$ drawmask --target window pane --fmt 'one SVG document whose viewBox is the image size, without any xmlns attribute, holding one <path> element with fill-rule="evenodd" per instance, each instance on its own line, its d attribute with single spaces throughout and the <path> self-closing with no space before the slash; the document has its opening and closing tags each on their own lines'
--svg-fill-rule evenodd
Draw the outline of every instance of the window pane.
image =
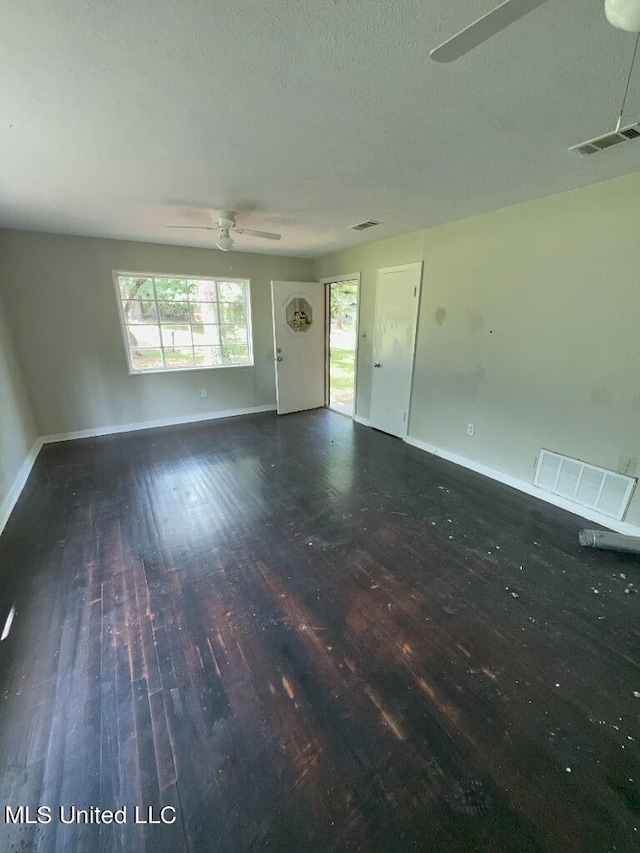
<svg viewBox="0 0 640 853">
<path fill-rule="evenodd" d="M 194 357 L 192 348 L 177 348 L 175 349 L 165 349 L 165 360 L 168 367 L 194 367 Z"/>
<path fill-rule="evenodd" d="M 220 303 L 219 309 L 220 311 L 220 322 L 227 324 L 236 324 L 245 322 L 245 307 L 243 302 L 238 302 L 234 303 Z"/>
<path fill-rule="evenodd" d="M 157 318 L 156 307 L 155 302 L 151 301 L 128 300 L 123 302 L 123 314 L 127 323 L 132 324 L 156 322 Z"/>
<path fill-rule="evenodd" d="M 194 323 L 218 323 L 217 303 L 196 302 L 190 302 L 191 321 Z"/>
<path fill-rule="evenodd" d="M 179 348 L 190 347 L 192 344 L 191 327 L 187 325 L 161 325 L 162 335 L 162 342 L 166 352 L 168 348 Z"/>
<path fill-rule="evenodd" d="M 160 336 L 158 327 L 155 325 L 135 325 L 133 326 L 127 326 L 127 336 L 130 347 L 160 347 Z"/>
<path fill-rule="evenodd" d="M 138 370 L 147 370 L 163 368 L 163 364 L 162 353 L 160 349 L 131 349 L 131 360 L 133 369 Z"/>
<path fill-rule="evenodd" d="M 243 364 L 248 363 L 248 350 L 247 346 L 223 346 L 223 362 L 226 364 Z"/>
<path fill-rule="evenodd" d="M 153 283 L 150 278 L 127 276 L 118 276 L 118 280 L 121 297 L 124 299 L 154 299 L 153 287 Z"/>
<path fill-rule="evenodd" d="M 229 302 L 244 301 L 245 288 L 243 283 L 235 282 L 219 282 L 218 284 L 220 301 Z"/>
<path fill-rule="evenodd" d="M 217 301 L 216 281 L 207 280 L 189 280 L 188 284 L 189 292 L 189 300 L 193 302 L 213 302 Z"/>
<path fill-rule="evenodd" d="M 248 281 L 224 281 L 193 277 L 185 278 L 169 275 L 154 275 L 134 274 L 116 275 L 121 302 L 121 317 L 132 371 L 190 369 L 250 363 L 251 347 L 249 336 Z"/>
<path fill-rule="evenodd" d="M 159 313 L 161 322 L 176 323 L 188 323 L 190 319 L 188 302 L 158 302 Z"/>
<path fill-rule="evenodd" d="M 222 361 L 221 351 L 220 347 L 209 346 L 207 347 L 194 347 L 196 365 L 200 367 L 221 365 Z"/>
<path fill-rule="evenodd" d="M 223 345 L 246 344 L 247 338 L 246 327 L 242 326 L 220 326 L 221 341 Z"/>
<path fill-rule="evenodd" d="M 186 280 L 177 278 L 155 278 L 156 288 L 156 294 L 158 301 L 186 301 L 188 296 L 188 289 Z"/>
<path fill-rule="evenodd" d="M 220 341 L 219 334 L 219 327 L 212 325 L 195 325 L 192 327 L 193 335 L 193 343 L 196 345 L 219 345 Z"/>
</svg>

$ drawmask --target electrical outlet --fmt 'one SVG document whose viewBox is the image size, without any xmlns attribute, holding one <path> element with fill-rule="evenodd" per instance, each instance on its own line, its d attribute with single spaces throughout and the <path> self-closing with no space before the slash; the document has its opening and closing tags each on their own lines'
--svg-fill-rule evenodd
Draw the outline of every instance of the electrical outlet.
<svg viewBox="0 0 640 853">
<path fill-rule="evenodd" d="M 207 398 L 208 394 L 206 389 L 202 389 L 201 392 L 201 397 L 203 398 Z"/>
<path fill-rule="evenodd" d="M 475 431 L 475 424 L 471 423 L 470 422 L 467 426 L 467 433 L 469 436 L 473 436 Z"/>
</svg>

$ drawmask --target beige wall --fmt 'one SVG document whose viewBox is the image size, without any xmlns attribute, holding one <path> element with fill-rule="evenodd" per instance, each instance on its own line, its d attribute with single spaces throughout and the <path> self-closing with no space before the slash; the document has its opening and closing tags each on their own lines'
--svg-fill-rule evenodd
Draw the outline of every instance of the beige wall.
<svg viewBox="0 0 640 853">
<path fill-rule="evenodd" d="M 11 507 L 12 489 L 31 450 L 37 436 L 37 432 L 30 401 L 16 354 L 13 340 L 0 291 L 0 532 L 4 525 L 8 512 Z"/>
<path fill-rule="evenodd" d="M 275 388 L 270 297 L 270 280 L 308 280 L 313 274 L 312 260 L 99 239 L 6 231 L 0 233 L 0 280 L 4 280 L 7 309 L 40 434 L 45 435 L 111 427 L 167 418 L 175 418 L 275 404 Z M 255 366 L 162 374 L 129 376 L 112 278 L 113 269 L 195 275 L 222 275 L 251 278 Z M 208 393 L 207 400 L 200 397 L 203 387 Z"/>
<path fill-rule="evenodd" d="M 424 259 L 424 271 L 409 429 L 409 435 L 531 483 L 540 446 L 631 475 L 640 475 L 640 173 L 604 183 L 323 258 L 315 264 L 319 277 L 362 270 L 362 329 L 369 333 L 361 351 L 357 413 L 368 418 L 372 327 L 376 268 Z M 635 494 L 626 521 L 640 525 L 640 494 Z M 466 426 L 476 423 L 475 437 L 467 437 Z"/>
</svg>

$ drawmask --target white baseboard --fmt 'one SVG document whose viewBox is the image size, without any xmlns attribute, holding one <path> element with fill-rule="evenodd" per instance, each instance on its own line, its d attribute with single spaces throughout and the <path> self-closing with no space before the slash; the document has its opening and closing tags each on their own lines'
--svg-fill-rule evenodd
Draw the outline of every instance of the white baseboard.
<svg viewBox="0 0 640 853">
<path fill-rule="evenodd" d="M 558 496 L 545 491 L 527 482 L 468 458 L 460 456 L 454 453 L 408 436 L 404 440 L 409 444 L 422 450 L 509 486 L 569 512 L 575 515 L 626 535 L 635 536 L 640 536 L 640 527 L 624 522 L 618 521 Z"/>
<path fill-rule="evenodd" d="M 39 437 L 34 443 L 23 463 L 7 495 L 0 505 L 0 534 L 1 534 L 24 487 L 40 450 L 44 444 L 75 439 L 101 436 L 134 431 L 158 427 L 177 425 L 265 412 L 275 411 L 277 407 L 273 404 L 253 407 L 174 418 L 168 418 L 108 427 L 99 427 L 91 429 Z"/>
<path fill-rule="evenodd" d="M 19 471 L 8 493 L 0 506 L 0 535 L 2 533 L 14 507 L 25 485 L 43 443 L 42 439 L 38 437 L 32 446 Z"/>
<path fill-rule="evenodd" d="M 275 404 L 216 412 L 212 412 L 189 416 L 169 418 L 104 427 L 98 427 L 79 431 L 43 436 L 41 440 L 43 444 L 83 438 L 89 438 L 161 427 L 178 425 L 245 415 L 268 412 L 277 410 Z"/>
<path fill-rule="evenodd" d="M 46 443 L 121 433 L 157 427 L 176 425 L 274 411 L 276 406 L 268 405 L 176 418 L 169 418 L 46 436 L 36 439 L 21 467 L 8 494 L 0 505 L 0 535 L 24 487 L 41 448 Z M 410 445 L 509 486 L 599 525 L 627 535 L 640 536 L 640 526 L 618 521 L 540 489 L 532 484 L 493 468 L 407 435 L 405 441 Z M 363 425 L 370 426 L 370 420 L 356 415 L 353 420 Z"/>
</svg>

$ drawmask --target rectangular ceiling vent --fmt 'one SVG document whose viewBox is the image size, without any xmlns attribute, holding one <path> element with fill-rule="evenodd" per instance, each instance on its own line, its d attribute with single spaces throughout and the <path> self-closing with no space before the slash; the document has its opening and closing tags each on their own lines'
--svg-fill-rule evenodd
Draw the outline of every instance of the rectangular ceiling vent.
<svg viewBox="0 0 640 853">
<path fill-rule="evenodd" d="M 624 127 L 617 131 L 584 142 L 570 148 L 569 151 L 574 151 L 583 156 L 599 152 L 627 141 L 640 138 L 640 121 L 638 123 Z"/>
<path fill-rule="evenodd" d="M 623 518 L 636 483 L 636 479 L 543 449 L 539 455 L 533 484 L 540 488 L 595 511 L 618 520 Z"/>
<path fill-rule="evenodd" d="M 350 227 L 351 230 L 361 231 L 382 224 L 381 222 L 376 221 L 372 220 L 368 220 L 355 225 Z"/>
</svg>

